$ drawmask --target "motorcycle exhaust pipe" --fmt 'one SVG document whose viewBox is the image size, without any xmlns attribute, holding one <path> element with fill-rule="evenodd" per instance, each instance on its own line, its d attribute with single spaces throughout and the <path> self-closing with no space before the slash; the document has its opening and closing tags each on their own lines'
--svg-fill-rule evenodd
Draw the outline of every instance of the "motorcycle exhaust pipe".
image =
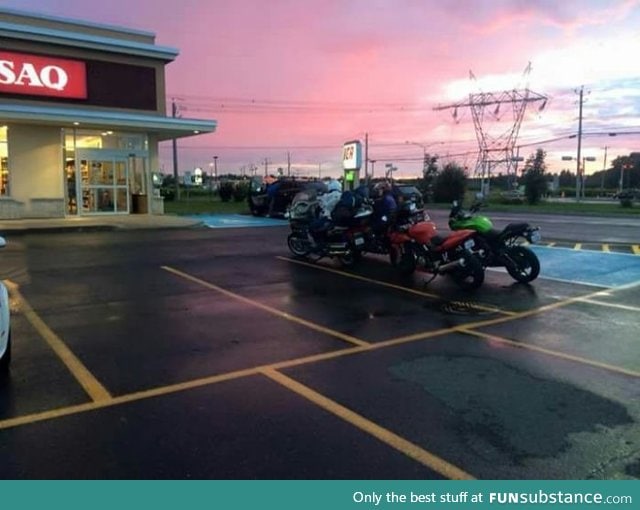
<svg viewBox="0 0 640 510">
<path fill-rule="evenodd" d="M 445 273 L 453 270 L 459 267 L 464 267 L 464 260 L 465 259 L 461 258 L 459 259 L 439 266 L 438 271 L 441 273 Z"/>
</svg>

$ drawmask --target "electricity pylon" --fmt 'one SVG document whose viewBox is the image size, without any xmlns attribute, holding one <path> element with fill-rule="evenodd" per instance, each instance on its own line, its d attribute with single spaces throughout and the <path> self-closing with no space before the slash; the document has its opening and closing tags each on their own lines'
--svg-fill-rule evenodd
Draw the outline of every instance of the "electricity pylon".
<svg viewBox="0 0 640 510">
<path fill-rule="evenodd" d="M 436 106 L 433 110 L 453 109 L 453 117 L 457 118 L 458 109 L 467 107 L 471 110 L 479 151 L 474 174 L 482 177 L 482 192 L 484 196 L 488 195 L 488 185 L 492 171 L 498 166 L 505 166 L 510 182 L 515 182 L 515 173 L 516 163 L 519 159 L 514 152 L 519 132 L 527 105 L 541 100 L 540 112 L 546 105 L 548 97 L 530 90 L 527 83 L 524 89 L 516 89 L 497 92 L 486 92 L 470 93 L 468 98 L 453 104 Z M 505 113 L 510 113 L 511 122 L 506 130 L 489 129 L 496 126 L 487 126 L 487 120 L 501 121 Z M 523 77 L 528 77 L 531 70 L 531 62 L 523 73 Z M 476 81 L 475 77 L 470 70 L 470 79 Z"/>
</svg>

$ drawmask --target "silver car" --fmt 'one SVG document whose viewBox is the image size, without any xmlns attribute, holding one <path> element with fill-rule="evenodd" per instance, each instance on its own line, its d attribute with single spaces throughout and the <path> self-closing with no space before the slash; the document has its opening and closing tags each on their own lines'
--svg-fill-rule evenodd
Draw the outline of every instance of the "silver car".
<svg viewBox="0 0 640 510">
<path fill-rule="evenodd" d="M 8 292 L 6 287 L 0 280 L 0 377 L 8 372 L 11 356 L 11 339 L 10 314 Z M 0 235 L 0 248 L 6 246 L 6 240 Z"/>
</svg>

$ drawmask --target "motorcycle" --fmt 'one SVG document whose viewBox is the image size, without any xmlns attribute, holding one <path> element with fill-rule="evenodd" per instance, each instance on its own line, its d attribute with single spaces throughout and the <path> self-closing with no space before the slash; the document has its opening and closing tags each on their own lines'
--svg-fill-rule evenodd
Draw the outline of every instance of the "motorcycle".
<svg viewBox="0 0 640 510">
<path fill-rule="evenodd" d="M 488 217 L 477 214 L 482 205 L 479 201 L 472 205 L 467 213 L 457 201 L 453 201 L 449 217 L 449 228 L 454 231 L 462 229 L 470 229 L 477 233 L 476 242 L 479 256 L 484 267 L 505 267 L 509 275 L 520 283 L 529 283 L 538 277 L 540 270 L 540 263 L 538 258 L 532 250 L 520 243 L 525 240 L 533 244 L 538 242 L 542 239 L 538 227 L 533 227 L 525 222 L 508 224 L 503 230 L 494 229 L 493 224 Z"/>
<path fill-rule="evenodd" d="M 393 217 L 389 217 L 383 216 L 377 223 L 379 228 L 375 229 L 369 224 L 364 232 L 365 240 L 364 252 L 382 255 L 389 255 L 392 265 L 395 265 L 394 256 L 394 252 L 390 250 L 389 233 L 392 229 L 401 226 L 431 220 L 422 207 L 419 207 L 415 200 L 410 198 L 405 200 L 398 200 L 397 209 Z M 373 201 L 369 200 L 367 203 L 373 208 Z"/>
<path fill-rule="evenodd" d="M 474 240 L 475 232 L 471 230 L 460 230 L 445 236 L 438 235 L 435 223 L 428 221 L 423 221 L 396 226 L 389 234 L 392 263 L 404 274 L 410 274 L 419 268 L 434 275 L 432 279 L 438 275 L 445 274 L 450 275 L 459 286 L 467 291 L 480 287 L 484 281 L 484 268 L 474 252 L 475 244 Z"/>
<path fill-rule="evenodd" d="M 365 243 L 364 230 L 361 225 L 366 224 L 372 211 L 366 208 L 357 211 L 349 221 L 344 223 L 338 223 L 320 215 L 320 209 L 316 194 L 312 191 L 299 192 L 295 197 L 288 213 L 291 231 L 287 239 L 288 246 L 292 254 L 297 257 L 307 257 L 314 254 L 318 260 L 325 257 L 336 258 L 346 267 L 352 267 L 361 257 Z"/>
</svg>

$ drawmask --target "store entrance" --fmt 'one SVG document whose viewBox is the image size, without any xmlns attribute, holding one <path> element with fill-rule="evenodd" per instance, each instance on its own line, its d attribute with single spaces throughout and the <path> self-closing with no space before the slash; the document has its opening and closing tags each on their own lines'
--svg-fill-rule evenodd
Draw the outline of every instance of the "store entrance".
<svg viewBox="0 0 640 510">
<path fill-rule="evenodd" d="M 79 214 L 112 214 L 117 213 L 126 214 L 130 212 L 130 175 L 129 166 L 130 158 L 126 155 L 109 151 L 99 150 L 89 151 L 80 149 L 77 153 L 76 168 L 76 180 L 78 191 L 76 195 L 77 207 Z"/>
</svg>

